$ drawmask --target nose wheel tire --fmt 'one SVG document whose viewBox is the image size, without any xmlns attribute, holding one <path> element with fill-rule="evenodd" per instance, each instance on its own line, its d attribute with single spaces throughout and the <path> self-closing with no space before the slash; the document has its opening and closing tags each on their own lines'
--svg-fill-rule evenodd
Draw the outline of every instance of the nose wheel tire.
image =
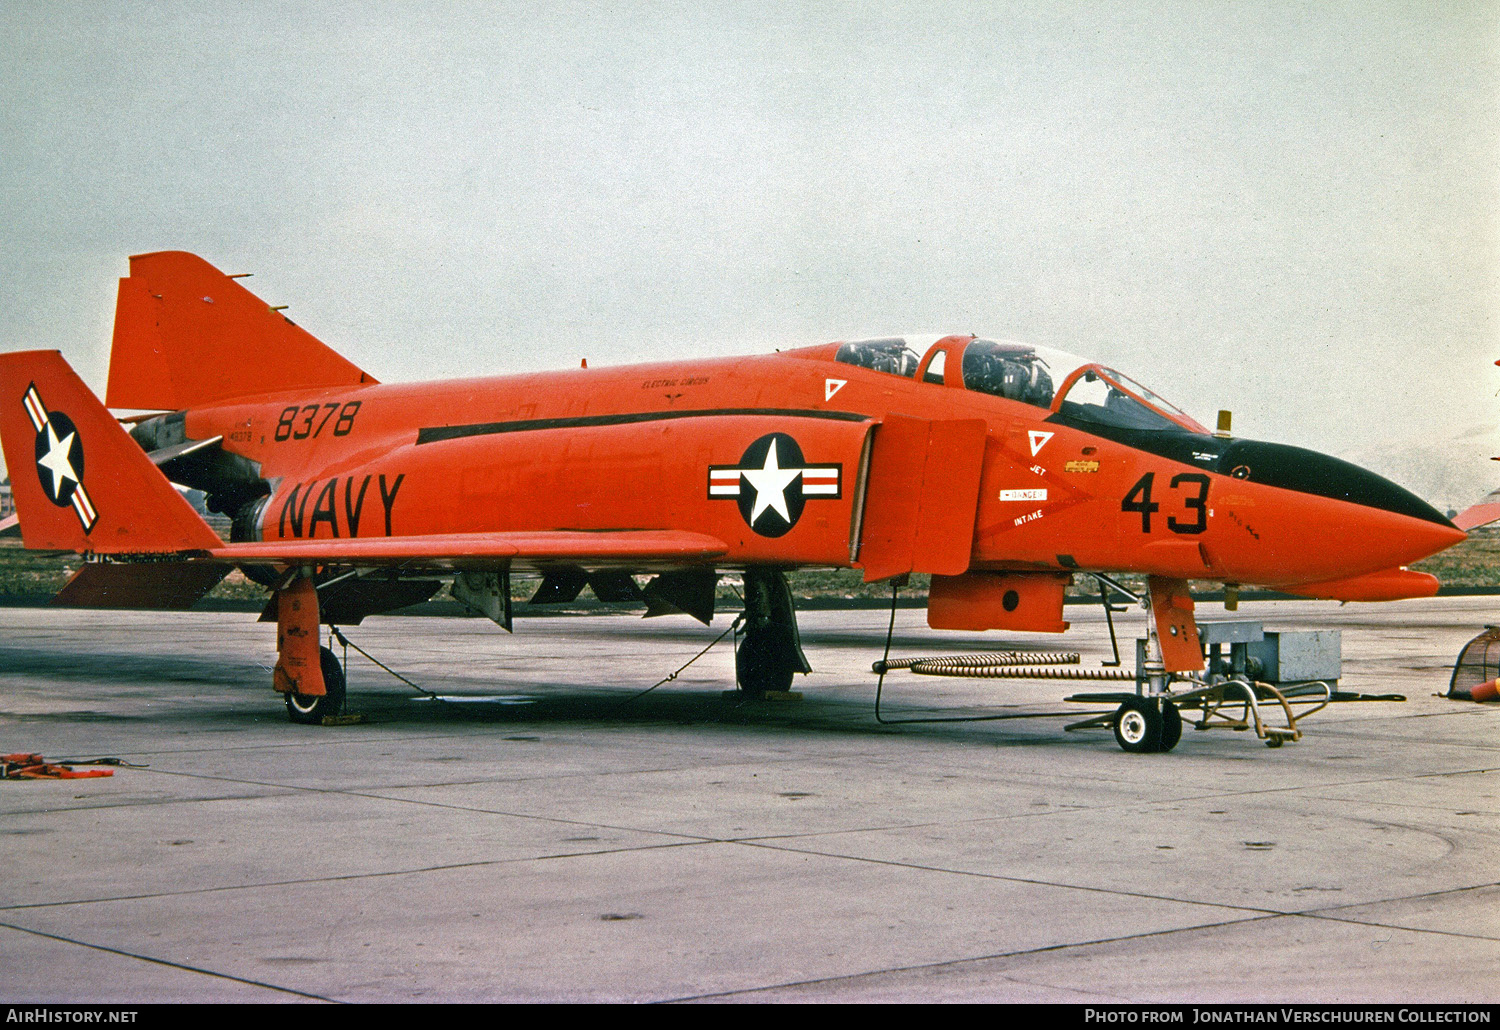
<svg viewBox="0 0 1500 1030">
<path fill-rule="evenodd" d="M 1164 752 L 1171 751 L 1181 739 L 1183 725 L 1182 718 L 1176 706 L 1172 702 L 1163 700 L 1162 705 L 1162 733 L 1160 750 Z"/>
<path fill-rule="evenodd" d="M 320 724 L 324 716 L 338 715 L 342 712 L 346 694 L 346 680 L 341 664 L 329 648 L 323 646 L 320 650 L 320 666 L 326 690 L 324 696 L 301 695 L 290 691 L 284 695 L 289 718 L 292 722 L 306 724 Z"/>
<path fill-rule="evenodd" d="M 1113 725 L 1115 738 L 1122 749 L 1132 753 L 1148 753 L 1170 751 L 1181 739 L 1182 721 L 1178 708 L 1168 700 L 1159 702 L 1138 696 L 1123 702 L 1115 714 Z"/>
</svg>

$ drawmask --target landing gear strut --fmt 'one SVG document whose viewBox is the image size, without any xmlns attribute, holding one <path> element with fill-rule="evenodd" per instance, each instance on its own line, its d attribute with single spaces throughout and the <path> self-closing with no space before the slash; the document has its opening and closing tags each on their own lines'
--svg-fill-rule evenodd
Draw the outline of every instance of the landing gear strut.
<svg viewBox="0 0 1500 1030">
<path fill-rule="evenodd" d="M 802 651 L 790 593 L 784 574 L 780 570 L 748 569 L 744 575 L 745 601 L 745 634 L 736 652 L 736 678 L 740 688 L 745 694 L 761 697 L 768 693 L 789 691 L 794 673 L 809 673 L 811 669 Z"/>
<path fill-rule="evenodd" d="M 275 594 L 278 630 L 278 661 L 273 673 L 273 688 L 284 695 L 289 718 L 295 723 L 318 724 L 327 716 L 341 714 L 346 692 L 345 676 L 341 664 L 329 648 L 320 646 L 320 623 L 317 590 L 310 570 L 298 570 Z"/>
<path fill-rule="evenodd" d="M 1072 729 L 1110 724 L 1120 748 L 1131 753 L 1170 752 L 1181 739 L 1182 718 L 1177 706 L 1168 696 L 1173 679 L 1179 674 L 1195 672 L 1204 668 L 1200 638 L 1193 614 L 1193 603 L 1186 581 L 1149 577 L 1147 596 L 1137 595 L 1104 576 L 1098 574 L 1107 617 L 1111 611 L 1104 584 L 1140 602 L 1148 613 L 1146 640 L 1137 645 L 1136 695 L 1105 694 L 1077 696 L 1068 700 L 1119 701 L 1119 707 L 1112 716 L 1103 715 L 1066 727 Z M 1110 618 L 1111 638 L 1113 643 L 1113 624 Z M 1118 645 L 1114 649 L 1118 664 Z"/>
</svg>

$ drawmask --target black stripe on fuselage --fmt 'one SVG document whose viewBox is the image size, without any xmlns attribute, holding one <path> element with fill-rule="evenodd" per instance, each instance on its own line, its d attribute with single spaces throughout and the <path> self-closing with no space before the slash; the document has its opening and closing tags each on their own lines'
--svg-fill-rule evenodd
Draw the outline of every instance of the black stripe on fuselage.
<svg viewBox="0 0 1500 1030">
<path fill-rule="evenodd" d="M 681 419 L 744 416 L 770 416 L 792 418 L 808 418 L 852 422 L 870 421 L 871 416 L 859 413 L 809 409 L 751 408 L 723 408 L 695 410 L 641 412 L 562 418 L 532 419 L 421 428 L 416 439 L 418 445 L 469 437 L 555 429 L 569 429 L 623 425 Z"/>
<path fill-rule="evenodd" d="M 1357 465 L 1310 450 L 1286 445 L 1249 440 L 1223 438 L 1181 430 L 1147 430 L 1106 425 L 1054 412 L 1045 421 L 1062 425 L 1194 467 L 1252 482 L 1376 508 L 1446 526 L 1453 525 L 1443 515 L 1411 492 Z"/>
</svg>

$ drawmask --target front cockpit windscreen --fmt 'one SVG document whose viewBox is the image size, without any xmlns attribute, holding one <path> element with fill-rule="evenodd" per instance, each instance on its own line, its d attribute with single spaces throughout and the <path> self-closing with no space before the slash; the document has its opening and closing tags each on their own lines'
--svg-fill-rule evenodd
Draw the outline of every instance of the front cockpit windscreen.
<svg viewBox="0 0 1500 1030">
<path fill-rule="evenodd" d="M 1090 367 L 1074 380 L 1058 406 L 1059 413 L 1087 422 L 1123 428 L 1155 431 L 1187 429 L 1194 432 L 1208 432 L 1189 416 L 1135 381 L 1111 369 L 1096 365 Z"/>
<path fill-rule="evenodd" d="M 1056 411 L 1085 422 L 1131 429 L 1207 431 L 1196 421 L 1139 383 L 1111 369 L 1062 351 L 1018 343 L 974 339 L 965 346 L 962 363 L 964 387 Z M 1058 389 L 1066 391 L 1060 399 L 1056 396 Z"/>
<path fill-rule="evenodd" d="M 841 345 L 835 355 L 835 361 L 909 378 L 914 378 L 921 359 L 920 355 L 909 346 L 904 338 L 884 338 L 846 342 Z"/>
<path fill-rule="evenodd" d="M 1059 408 L 1060 413 L 1083 421 L 1129 429 L 1158 430 L 1181 429 L 1178 425 L 1136 400 L 1096 371 L 1088 370 L 1074 382 L 1063 399 Z"/>
</svg>

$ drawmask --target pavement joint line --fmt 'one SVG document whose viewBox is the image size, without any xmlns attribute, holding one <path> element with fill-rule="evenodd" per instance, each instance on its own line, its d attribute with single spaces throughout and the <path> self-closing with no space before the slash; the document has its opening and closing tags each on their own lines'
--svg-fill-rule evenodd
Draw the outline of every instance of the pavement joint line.
<svg viewBox="0 0 1500 1030">
<path fill-rule="evenodd" d="M 1288 794 L 1304 791 L 1357 786 L 1374 785 L 1440 777 L 1489 773 L 1498 770 L 1486 768 L 1418 773 L 1408 773 L 1394 776 L 1323 782 L 1275 787 L 1266 787 L 1188 795 L 1178 798 L 1162 799 L 1125 804 L 1155 805 L 1164 804 L 1178 804 L 1195 801 L 1221 800 L 1225 798 L 1252 797 L 1259 795 Z"/>
<path fill-rule="evenodd" d="M 452 804 L 416 798 L 392 798 L 371 791 L 377 789 L 353 790 L 340 787 L 306 787 L 299 784 L 275 784 L 288 793 L 313 793 L 365 799 L 369 801 L 388 801 L 400 805 L 420 805 L 426 807 L 514 819 L 525 819 L 591 829 L 608 829 L 636 834 L 656 834 L 665 837 L 681 838 L 682 843 L 719 844 L 727 843 L 726 839 L 702 834 L 685 834 L 667 829 L 643 829 L 638 826 L 617 826 L 612 823 L 599 823 L 581 819 L 561 819 L 555 816 L 540 816 L 536 814 Z M 175 772 L 157 768 L 163 775 L 241 784 L 245 786 L 273 786 L 257 780 L 242 780 L 197 772 Z M 436 789 L 450 784 L 417 784 L 413 787 L 377 787 L 380 790 Z M 198 801 L 218 801 L 213 798 L 205 798 Z M 257 801 L 257 796 L 251 796 L 248 801 Z M 482 780 L 474 783 L 490 783 Z"/>
<path fill-rule="evenodd" d="M 287 785 L 271 785 L 259 781 L 209 774 L 176 772 L 156 770 L 167 775 L 234 783 L 247 786 L 277 786 L 289 792 L 309 793 L 330 796 L 342 796 L 476 813 L 590 828 L 647 833 L 679 838 L 686 842 L 721 842 L 719 838 L 662 830 L 653 830 L 574 819 L 482 808 L 413 798 L 390 797 L 365 790 Z M 375 788 L 393 790 L 404 788 Z M 444 784 L 430 785 L 439 788 Z"/>
<path fill-rule="evenodd" d="M 135 751 L 108 749 L 113 757 L 144 758 L 204 754 L 225 754 L 237 752 L 300 747 L 315 744 L 320 747 L 365 746 L 371 745 L 392 746 L 393 742 L 390 738 L 332 741 L 275 741 L 253 744 L 233 745 L 221 747 L 169 749 L 157 748 L 145 751 Z M 457 739 L 472 739 L 473 734 L 433 734 L 402 736 L 399 743 L 403 745 L 412 742 L 449 741 Z M 588 740 L 562 740 L 553 742 L 591 748 L 598 746 Z M 544 733 L 548 727 L 521 723 L 507 729 L 533 729 Z M 491 735 L 483 735 L 480 739 L 504 742 L 504 738 L 497 738 Z M 743 759 L 737 758 L 728 764 L 745 764 Z M 701 767 L 703 763 L 696 762 L 683 768 Z M 809 749 L 809 755 L 817 755 L 816 749 Z M 78 754 L 94 754 L 98 752 L 89 751 Z M 675 771 L 669 767 L 663 771 Z M 580 725 L 569 722 L 569 726 Z"/>
<path fill-rule="evenodd" d="M 972 870 L 944 868 L 917 863 L 825 852 L 819 850 L 781 847 L 748 838 L 726 842 L 792 854 L 815 855 L 826 858 L 943 874 L 1067 890 L 1075 890 L 1126 898 L 1132 898 L 1251 913 L 1256 917 L 1287 915 L 1287 913 L 1274 909 L 1223 902 L 1202 901 L 1099 886 L 1065 883 Z"/>
<path fill-rule="evenodd" d="M 405 787 L 368 788 L 364 790 L 296 787 L 291 789 L 391 801 L 479 813 L 556 822 L 572 825 L 675 836 L 707 842 L 735 843 L 763 839 L 793 839 L 845 833 L 916 829 L 934 826 L 962 826 L 1021 818 L 1110 811 L 1114 809 L 1182 803 L 1175 799 L 1152 802 L 1121 802 L 1092 807 L 1079 807 L 1043 812 L 973 817 L 948 821 L 933 821 L 872 827 L 813 831 L 806 834 L 777 834 L 759 838 L 724 837 L 592 822 L 584 820 L 568 820 L 537 814 L 484 808 L 411 798 L 393 797 L 369 792 L 374 790 L 435 789 L 450 784 L 436 784 Z M 1238 795 L 1214 795 L 1215 799 Z M 491 781 L 465 781 L 473 783 L 495 782 Z"/>
<path fill-rule="evenodd" d="M 42 909 L 196 896 L 284 887 L 292 887 L 402 876 L 412 876 L 468 869 L 645 852 L 674 848 L 693 847 L 733 842 L 713 840 L 685 840 L 596 850 L 491 859 L 394 870 L 380 870 L 279 881 L 209 886 L 183 890 L 5 905 L 0 905 L 0 911 L 26 911 Z"/>
<path fill-rule="evenodd" d="M 1320 731 L 1320 735 L 1336 736 L 1343 740 L 1359 740 L 1386 743 L 1394 741 L 1409 741 L 1413 737 L 1409 734 L 1385 734 L 1359 731 L 1351 729 L 1340 730 L 1337 723 L 1325 723 L 1327 730 Z M 1500 751 L 1500 745 L 1471 742 L 1438 740 L 1425 735 L 1420 742 L 1425 746 L 1434 746 L 1482 751 Z M 1420 714 L 1404 718 L 1421 718 Z M 1343 724 L 1351 727 L 1356 724 L 1352 723 Z"/>
<path fill-rule="evenodd" d="M 369 738 L 359 739 L 347 737 L 341 740 L 304 738 L 300 740 L 272 740 L 251 744 L 236 744 L 219 747 L 185 748 L 175 749 L 156 748 L 145 751 L 113 750 L 112 754 L 116 757 L 147 758 L 157 756 L 189 755 L 202 753 L 215 754 L 303 747 L 309 746 L 328 747 L 365 746 L 375 744 L 391 747 L 393 741 L 388 738 Z M 401 737 L 400 743 L 450 740 L 459 735 L 455 733 L 427 733 Z"/>
<path fill-rule="evenodd" d="M 1500 815 L 1494 812 L 1482 812 L 1466 809 L 1461 812 L 1450 808 L 1442 808 L 1438 806 L 1399 802 L 1359 799 L 1357 803 L 1380 807 L 1439 813 L 1455 816 L 1465 814 L 1489 816 L 1493 818 Z M 1311 794 L 1307 796 L 1312 800 L 1347 803 L 1352 799 Z M 1466 832 L 1483 833 L 1495 833 L 1494 829 L 1487 830 L 1483 827 L 1463 828 Z"/>
<path fill-rule="evenodd" d="M 919 829 L 937 826 L 965 826 L 989 822 L 1107 812 L 1122 809 L 1176 805 L 1201 801 L 1219 801 L 1241 797 L 1253 797 L 1259 794 L 1291 792 L 1314 789 L 1310 786 L 1303 786 L 1157 799 L 1116 801 L 1094 805 L 1080 804 L 1057 804 L 1044 811 L 1017 812 L 942 821 L 928 821 L 868 827 L 857 827 L 817 830 L 795 834 L 773 834 L 751 838 L 733 838 L 737 841 L 793 839 L 870 832 Z M 1329 785 L 1334 787 L 1386 783 L 1435 775 L 1444 776 L 1461 774 L 1443 773 L 1395 777 L 1376 780 L 1363 780 Z M 1372 802 L 1372 804 L 1389 804 L 1394 807 L 1408 807 L 1423 811 L 1434 810 L 1424 806 L 1397 806 L 1393 803 Z M 1348 801 L 1342 798 L 1327 798 L 1311 795 L 1314 800 L 1337 802 Z M 1388 824 L 1421 832 L 1431 832 L 1420 828 L 1397 824 Z M 1478 829 L 1457 828 L 1469 832 L 1484 832 Z"/>
<path fill-rule="evenodd" d="M 1280 909 L 1180 898 L 1087 885 L 1065 883 L 970 870 L 948 869 L 920 864 L 834 853 L 813 849 L 777 847 L 765 841 L 784 838 L 739 838 L 726 842 L 799 854 L 812 854 L 824 857 L 1010 882 L 1063 889 L 1073 889 L 1129 897 L 1249 912 L 1261 916 L 1304 916 L 1348 923 L 1374 925 L 1388 928 L 1417 930 L 1418 928 L 1395 926 L 1351 918 L 1342 918 L 1329 914 L 1344 909 L 1384 905 L 1439 897 L 1500 886 L 1500 883 L 1486 883 L 1398 897 L 1353 902 L 1313 909 Z M 1500 940 L 1494 937 L 1437 930 L 1421 930 L 1427 932 L 1484 940 Z"/>
<path fill-rule="evenodd" d="M 21 810 L 0 810 L 0 817 L 17 818 L 34 815 L 64 815 L 75 812 L 96 812 L 158 806 L 202 803 L 250 801 L 286 796 L 295 792 L 288 789 L 279 789 L 265 793 L 223 796 L 219 797 L 139 799 L 114 803 L 89 804 L 52 808 Z"/>
<path fill-rule="evenodd" d="M 1481 890 L 1500 887 L 1500 882 L 1489 882 L 1454 888 L 1450 888 L 1387 899 L 1376 902 L 1351 902 L 1305 910 L 1298 913 L 1311 916 L 1335 912 L 1346 909 L 1365 907 L 1378 904 L 1386 904 L 1434 899 Z"/>
<path fill-rule="evenodd" d="M 16 931 L 144 962 L 289 994 L 313 1000 L 337 1003 L 335 999 L 291 988 L 221 972 L 145 955 L 0 921 L 0 927 L 5 927 Z"/>
<path fill-rule="evenodd" d="M 1313 919 L 1350 925 L 1357 925 L 1404 931 L 1414 933 L 1427 934 L 1471 940 L 1479 940 L 1500 944 L 1500 937 L 1465 933 L 1457 931 L 1405 925 L 1315 913 L 1287 913 Z M 1386 904 L 1390 902 L 1376 902 L 1375 904 Z"/>
<path fill-rule="evenodd" d="M 726 838 L 597 823 L 524 813 L 389 796 L 364 790 L 310 787 L 294 784 L 277 784 L 212 774 L 155 768 L 141 771 L 194 779 L 204 779 L 265 788 L 274 793 L 214 798 L 153 799 L 117 804 L 84 805 L 7 814 L 18 815 L 93 811 L 151 805 L 253 800 L 303 792 L 336 794 L 504 816 L 645 833 L 656 833 L 696 840 L 784 839 L 935 826 L 952 826 L 1081 813 L 1107 812 L 1114 810 L 1289 793 L 1440 777 L 1482 774 L 1497 771 L 1487 769 L 1407 774 L 1393 777 L 1351 780 L 1321 784 L 1231 791 L 1149 800 L 1125 800 L 1096 805 L 1062 805 L 1043 811 L 977 816 L 967 819 L 813 831 L 805 834 L 779 834 L 758 838 Z M 513 779 L 478 779 L 372 788 L 377 790 L 432 789 L 462 785 L 529 782 L 538 779 L 558 779 L 550 776 Z M 702 766 L 688 765 L 637 770 L 627 775 L 681 772 Z M 1426 811 L 1443 811 L 1424 806 L 1371 802 Z M 1314 800 L 1337 802 L 1348 799 L 1307 795 Z M 581 772 L 565 778 L 585 778 L 599 775 L 591 772 Z M 724 767 L 747 764 L 737 759 Z M 1389 824 L 1422 832 L 1421 828 Z M 1483 832 L 1460 827 L 1466 832 Z"/>
<path fill-rule="evenodd" d="M 1013 951 L 943 960 L 927 963 L 868 970 L 861 972 L 717 992 L 663 999 L 660 1003 L 673 1003 L 731 997 L 797 987 L 812 987 L 885 975 L 926 971 L 1007 959 L 1012 959 L 1063 951 L 1152 939 L 1181 933 L 1235 927 L 1282 918 L 1278 913 L 1267 913 L 1248 919 L 1242 919 L 1180 927 L 1088 941 L 1066 942 Z"/>
<path fill-rule="evenodd" d="M 708 835 L 656 829 L 646 829 L 578 819 L 571 819 L 517 812 L 503 811 L 408 798 L 391 798 L 376 794 L 351 791 L 330 792 L 349 796 L 467 812 L 589 828 L 641 833 L 678 838 L 674 843 L 690 844 L 699 843 L 726 843 L 725 839 Z"/>
</svg>

